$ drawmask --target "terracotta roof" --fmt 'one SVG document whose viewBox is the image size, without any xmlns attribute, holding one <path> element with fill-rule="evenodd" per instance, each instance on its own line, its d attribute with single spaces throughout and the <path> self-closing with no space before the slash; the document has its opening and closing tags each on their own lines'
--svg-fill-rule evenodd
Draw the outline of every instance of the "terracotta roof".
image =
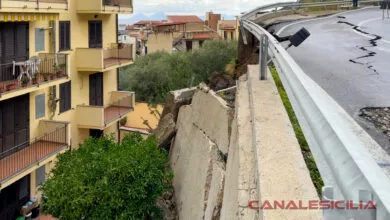
<svg viewBox="0 0 390 220">
<path fill-rule="evenodd" d="M 236 29 L 237 27 L 237 21 L 235 20 L 220 20 L 219 23 L 219 29 Z"/>
<path fill-rule="evenodd" d="M 165 26 L 176 25 L 185 24 L 185 22 L 164 22 L 166 23 L 161 23 L 153 25 L 154 26 Z"/>
<path fill-rule="evenodd" d="M 197 16 L 193 15 L 168 15 L 167 17 L 169 22 L 178 22 L 191 23 L 195 23 L 202 22 L 203 24 L 203 20 Z"/>
<path fill-rule="evenodd" d="M 134 25 L 140 25 L 153 24 L 151 25 L 163 22 L 159 20 L 142 20 L 140 21 L 139 21 L 133 24 Z"/>
<path fill-rule="evenodd" d="M 197 33 L 193 34 L 192 38 L 195 39 L 208 39 L 217 38 L 217 35 L 214 33 L 208 32 L 206 33 Z"/>
<path fill-rule="evenodd" d="M 126 30 L 130 30 L 135 28 L 135 26 L 133 25 L 127 25 L 126 28 Z"/>
</svg>

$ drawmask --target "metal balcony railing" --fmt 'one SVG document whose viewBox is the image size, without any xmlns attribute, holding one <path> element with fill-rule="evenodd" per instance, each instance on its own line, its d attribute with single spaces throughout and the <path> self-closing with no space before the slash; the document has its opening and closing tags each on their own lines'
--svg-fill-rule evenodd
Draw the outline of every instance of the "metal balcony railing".
<svg viewBox="0 0 390 220">
<path fill-rule="evenodd" d="M 103 49 L 104 68 L 107 68 L 118 65 L 122 65 L 123 63 L 127 63 L 131 61 L 133 61 L 133 45 L 131 44 L 114 44 L 111 48 L 107 48 Z"/>
<path fill-rule="evenodd" d="M 63 125 L 39 137 L 14 147 L 4 152 L 0 153 L 0 182 L 3 182 L 8 179 L 22 172 L 32 166 L 47 158 L 56 154 L 68 146 L 67 139 L 68 128 L 68 124 L 61 124 Z"/>
<path fill-rule="evenodd" d="M 5 8 L 19 8 L 30 9 L 28 8 L 35 9 L 49 9 L 47 8 L 54 9 L 67 9 L 68 7 L 68 0 L 0 0 L 0 9 Z M 62 6 L 65 5 L 65 7 Z"/>
<path fill-rule="evenodd" d="M 111 100 L 109 104 L 105 106 L 99 106 L 81 105 L 77 106 L 77 116 L 78 120 L 77 121 L 79 125 L 84 128 L 104 129 L 107 125 L 119 119 L 134 109 L 135 101 L 135 94 L 132 92 L 123 92 L 115 91 L 111 93 Z"/>
<path fill-rule="evenodd" d="M 122 92 L 116 91 L 111 94 L 111 102 L 104 110 L 104 118 L 105 124 L 108 124 L 113 121 L 117 119 L 119 119 L 130 111 L 133 110 L 135 104 L 134 101 L 135 100 L 134 93 L 128 92 Z"/>
<path fill-rule="evenodd" d="M 131 8 L 133 7 L 132 2 L 132 0 L 103 0 L 103 6 L 112 6 L 120 8 L 118 9 L 123 8 Z"/>
<path fill-rule="evenodd" d="M 0 95 L 11 92 L 23 89 L 34 87 L 38 87 L 42 84 L 68 77 L 68 54 L 57 54 L 43 53 L 38 56 L 30 58 L 29 60 L 17 62 L 8 63 L 4 64 L 0 64 Z"/>
</svg>

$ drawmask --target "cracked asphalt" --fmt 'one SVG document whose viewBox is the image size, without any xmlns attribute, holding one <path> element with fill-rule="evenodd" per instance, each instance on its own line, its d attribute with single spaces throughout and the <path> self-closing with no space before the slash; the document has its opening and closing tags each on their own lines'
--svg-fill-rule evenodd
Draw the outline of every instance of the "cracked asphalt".
<svg viewBox="0 0 390 220">
<path fill-rule="evenodd" d="M 390 155 L 390 142 L 389 137 L 385 135 L 372 124 L 359 116 L 360 110 L 367 107 L 390 107 L 390 19 L 382 20 L 382 12 L 378 6 L 362 9 L 325 17 L 278 24 L 271 27 L 279 37 L 287 36 L 294 33 L 304 26 L 311 33 L 310 37 L 297 48 L 291 47 L 288 51 L 305 72 L 338 102 L 382 147 Z"/>
</svg>

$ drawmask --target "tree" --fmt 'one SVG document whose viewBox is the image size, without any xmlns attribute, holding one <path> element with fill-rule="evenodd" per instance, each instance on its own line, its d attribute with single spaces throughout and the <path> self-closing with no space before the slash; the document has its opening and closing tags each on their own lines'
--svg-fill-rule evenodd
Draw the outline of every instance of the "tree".
<svg viewBox="0 0 390 220">
<path fill-rule="evenodd" d="M 110 138 L 106 137 L 99 139 L 88 139 L 76 150 L 60 155 L 50 177 L 42 187 L 43 197 L 42 208 L 44 212 L 62 219 L 143 219 L 161 214 L 156 206 L 156 199 L 170 188 L 171 172 L 167 171 L 167 157 L 166 153 L 157 148 L 157 140 L 152 137 L 145 140 L 138 134 L 133 134 L 125 137 L 121 145 Z"/>
<path fill-rule="evenodd" d="M 163 103 L 168 92 L 174 90 L 190 87 L 192 77 L 194 77 L 194 85 L 198 84 L 203 81 L 206 82 L 211 73 L 215 71 L 224 71 L 227 64 L 236 59 L 237 53 L 237 42 L 231 41 L 225 41 L 214 40 L 210 41 L 206 41 L 200 49 L 193 52 L 177 53 L 169 54 L 165 52 L 157 52 L 137 59 L 134 64 L 120 69 L 120 90 L 135 91 L 137 95 L 137 100 L 156 104 Z"/>
</svg>

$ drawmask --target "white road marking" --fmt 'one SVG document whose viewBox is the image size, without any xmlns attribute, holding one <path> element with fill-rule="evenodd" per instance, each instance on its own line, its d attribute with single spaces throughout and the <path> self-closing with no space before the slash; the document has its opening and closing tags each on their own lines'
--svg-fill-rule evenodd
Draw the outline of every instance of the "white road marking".
<svg viewBox="0 0 390 220">
<path fill-rule="evenodd" d="M 379 20 L 383 19 L 380 17 L 378 18 L 374 18 L 366 20 L 363 21 L 358 24 L 358 26 L 361 26 L 372 21 Z"/>
<path fill-rule="evenodd" d="M 329 16 L 317 18 L 310 19 L 299 21 L 292 23 L 289 24 L 281 28 L 276 34 L 276 35 L 280 35 L 285 29 L 293 25 L 294 25 L 311 21 L 322 20 L 327 19 L 331 17 L 334 17 L 339 16 L 345 14 L 368 9 L 375 8 L 377 7 L 367 7 L 363 8 L 350 11 L 347 11 L 339 13 Z"/>
<path fill-rule="evenodd" d="M 361 27 L 361 26 L 370 22 L 378 20 L 382 20 L 382 17 L 378 17 L 380 18 L 373 18 L 365 20 L 359 23 L 357 26 Z M 373 39 L 376 38 L 371 35 L 364 34 L 355 30 L 353 30 L 355 33 L 367 38 Z M 390 44 L 390 41 L 388 40 L 386 40 L 382 38 L 382 39 L 378 41 L 380 41 L 387 44 Z"/>
</svg>

